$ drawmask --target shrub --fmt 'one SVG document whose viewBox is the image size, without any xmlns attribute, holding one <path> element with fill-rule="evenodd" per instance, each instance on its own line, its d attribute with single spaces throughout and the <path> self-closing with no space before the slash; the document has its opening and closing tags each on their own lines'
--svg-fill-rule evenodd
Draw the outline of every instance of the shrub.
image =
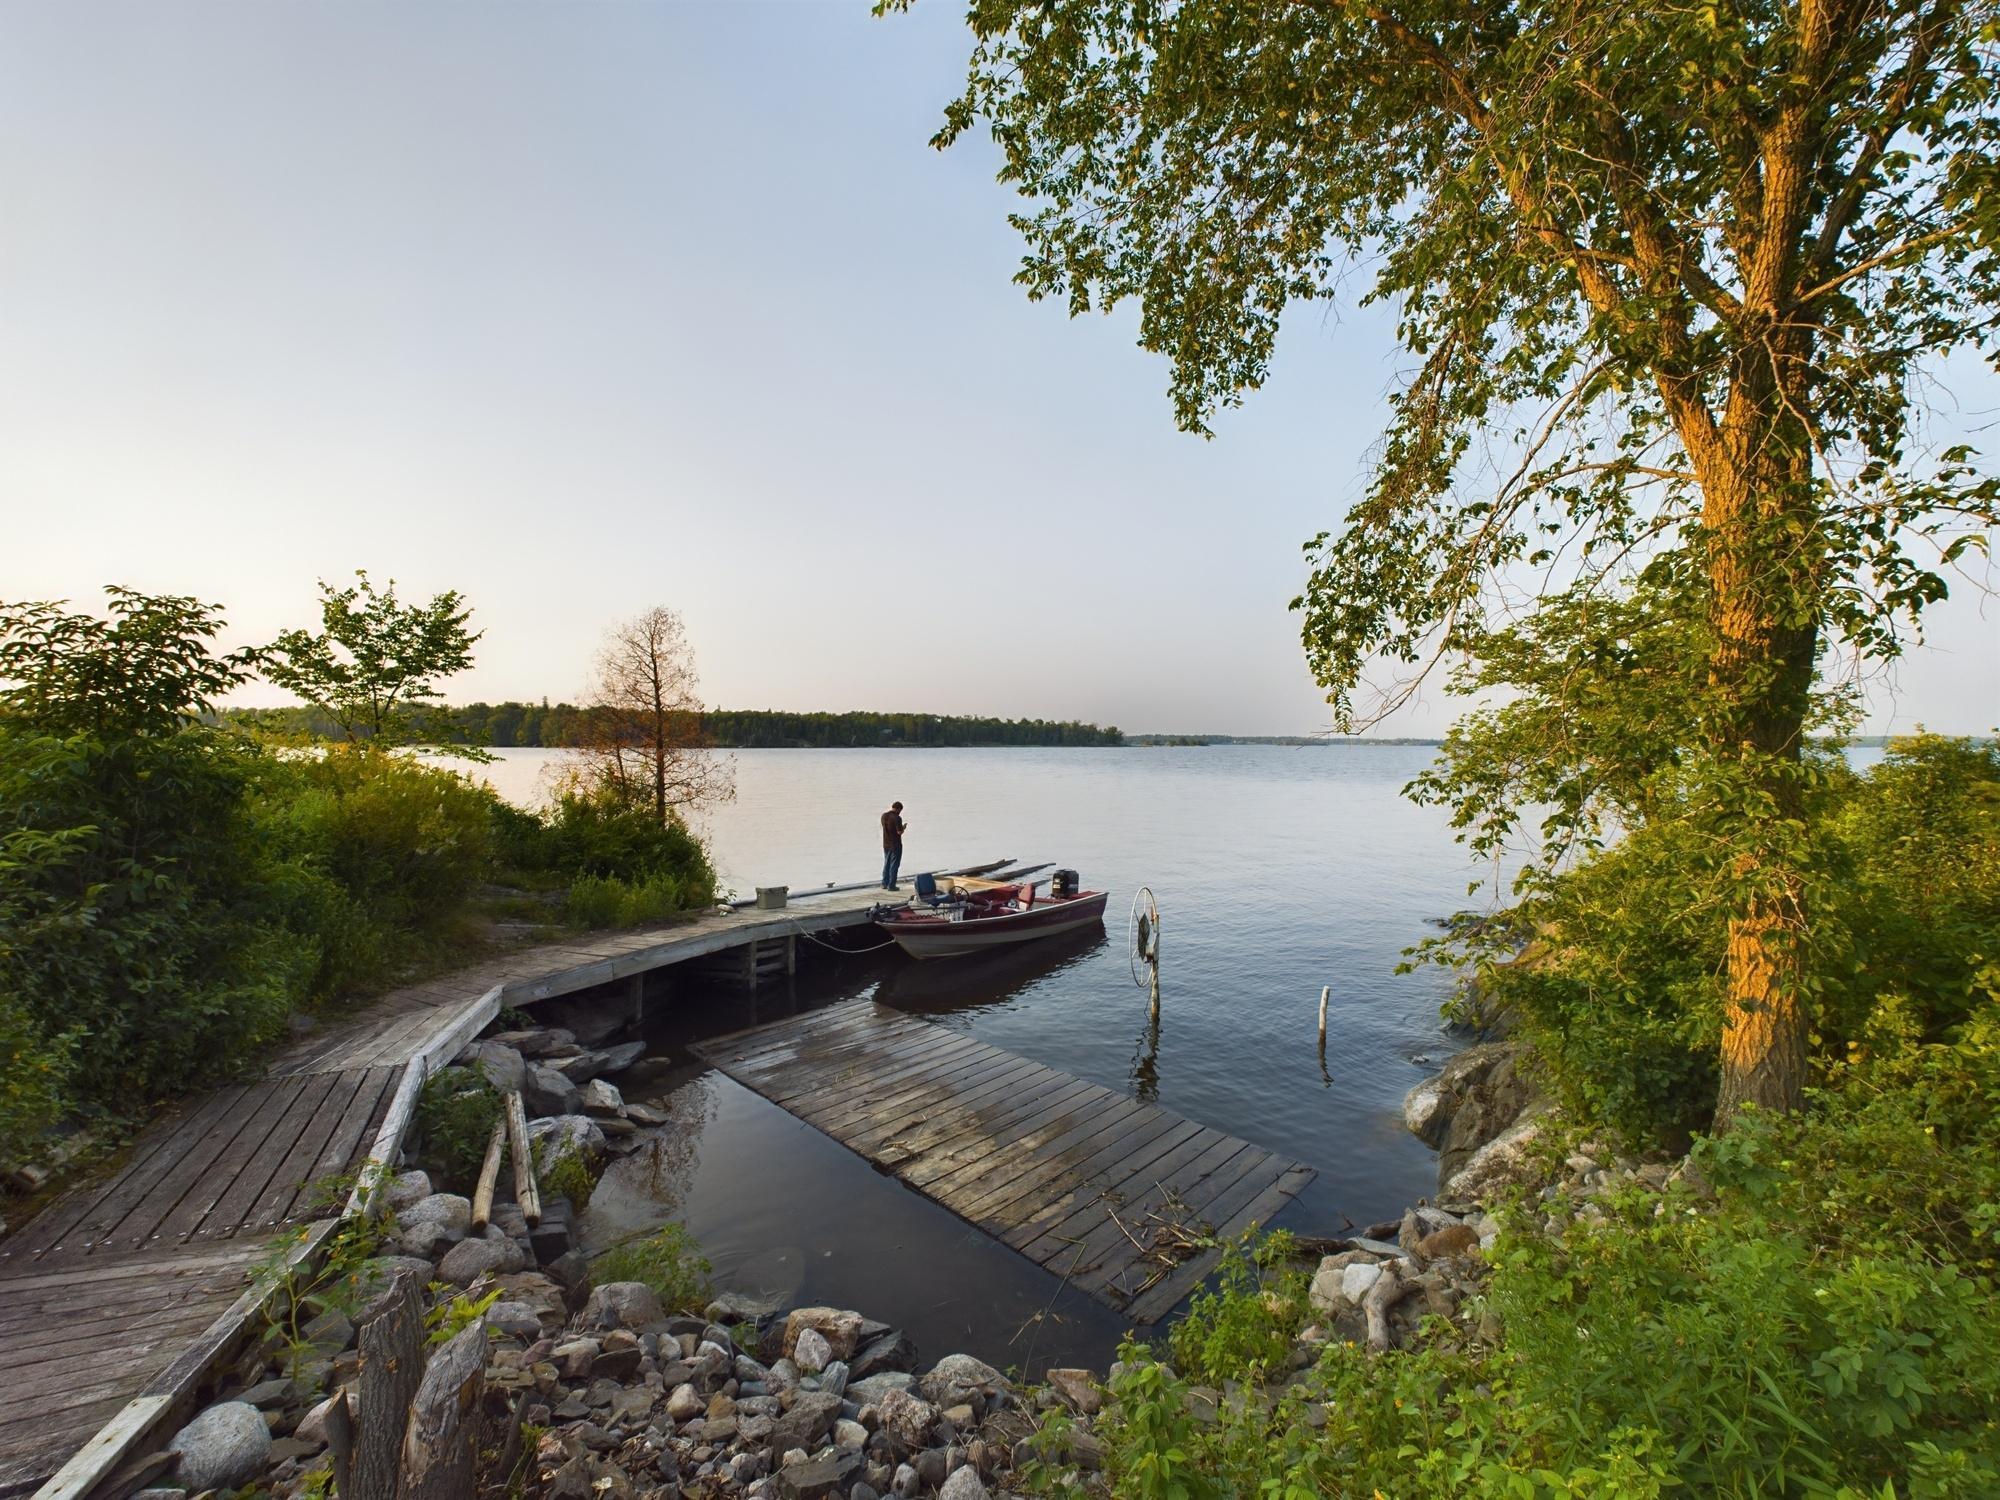
<svg viewBox="0 0 2000 1500">
<path fill-rule="evenodd" d="M 667 1311 L 699 1311 L 711 1297 L 707 1278 L 713 1267 L 701 1254 L 683 1226 L 668 1222 L 651 1234 L 625 1242 L 599 1256 L 593 1266 L 593 1278 L 599 1285 L 621 1281 L 638 1281 L 650 1286 Z"/>
<path fill-rule="evenodd" d="M 416 1121 L 425 1156 L 438 1165 L 449 1181 L 468 1190 L 477 1178 L 495 1122 L 501 1117 L 501 1098 L 481 1074 L 470 1068 L 446 1067 L 427 1080 L 419 1094 Z"/>
</svg>

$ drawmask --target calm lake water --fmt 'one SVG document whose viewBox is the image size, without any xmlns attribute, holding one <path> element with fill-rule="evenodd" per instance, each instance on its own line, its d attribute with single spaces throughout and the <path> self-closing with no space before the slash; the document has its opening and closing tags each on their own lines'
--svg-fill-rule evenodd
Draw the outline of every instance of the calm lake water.
<svg viewBox="0 0 2000 1500">
<path fill-rule="evenodd" d="M 1215 747 L 1187 748 L 736 752 L 738 798 L 712 815 L 706 828 L 722 876 L 740 890 L 784 882 L 795 891 L 879 874 L 879 811 L 900 798 L 908 824 L 904 872 L 1006 857 L 1078 868 L 1086 887 L 1112 892 L 1106 931 L 998 956 L 916 963 L 893 951 L 844 958 L 815 948 L 793 987 L 746 997 L 687 989 L 653 1011 L 654 1058 L 625 1092 L 666 1102 L 680 1125 L 612 1171 L 592 1204 L 588 1234 L 598 1244 L 667 1216 L 685 1220 L 717 1266 L 717 1283 L 850 1305 L 909 1327 L 927 1358 L 962 1348 L 1005 1366 L 1107 1358 L 1120 1320 L 799 1122 L 687 1056 L 686 1043 L 802 1006 L 867 995 L 1309 1163 L 1320 1175 L 1276 1223 L 1314 1233 L 1390 1216 L 1435 1189 L 1434 1156 L 1401 1127 L 1400 1099 L 1452 1049 L 1437 1018 L 1446 976 L 1394 973 L 1402 949 L 1432 932 L 1431 919 L 1466 906 L 1474 869 L 1436 811 L 1412 807 L 1398 793 L 1433 753 L 1423 747 Z M 1127 912 L 1137 887 L 1151 886 L 1162 912 L 1162 1022 L 1155 1036 L 1127 965 Z M 508 751 L 486 773 L 506 796 L 533 801 L 554 751 Z M 1321 986 L 1332 986 L 1325 1073 L 1314 1045 Z"/>
</svg>

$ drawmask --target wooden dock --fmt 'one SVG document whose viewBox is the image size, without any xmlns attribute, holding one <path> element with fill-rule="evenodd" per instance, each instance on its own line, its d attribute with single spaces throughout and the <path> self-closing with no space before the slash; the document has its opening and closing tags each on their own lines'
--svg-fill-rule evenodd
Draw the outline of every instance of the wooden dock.
<svg viewBox="0 0 2000 1500">
<path fill-rule="evenodd" d="M 748 949 L 754 972 L 759 947 L 862 924 L 881 893 L 844 888 L 780 910 L 723 910 L 674 924 L 522 949 L 448 976 L 403 988 L 290 1046 L 256 1079 L 195 1097 L 141 1134 L 116 1174 L 78 1186 L 0 1242 L 0 1337 L 8 1345 L 10 1378 L 0 1384 L 0 1498 L 36 1489 L 75 1500 L 149 1438 L 161 1438 L 188 1413 L 210 1371 L 259 1326 L 266 1291 L 253 1284 L 256 1269 L 313 1250 L 334 1228 L 342 1206 L 325 1204 L 315 1186 L 375 1161 L 393 1161 L 421 1082 L 507 1006 L 521 1007 L 735 949 Z"/>
<path fill-rule="evenodd" d="M 870 1001 L 859 1000 L 718 1039 L 695 1049 L 716 1067 L 1055 1274 L 1145 1325 L 1167 1314 L 1215 1268 L 1219 1242 L 1269 1218 L 1311 1181 L 1312 1169 L 1163 1110 Z"/>
</svg>

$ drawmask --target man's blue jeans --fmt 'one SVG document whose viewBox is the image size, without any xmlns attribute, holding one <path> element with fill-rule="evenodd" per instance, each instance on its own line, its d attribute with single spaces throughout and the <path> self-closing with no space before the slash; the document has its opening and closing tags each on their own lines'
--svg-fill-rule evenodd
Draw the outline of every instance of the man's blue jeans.
<svg viewBox="0 0 2000 1500">
<path fill-rule="evenodd" d="M 900 846 L 894 848 L 886 850 L 883 872 L 883 888 L 888 889 L 895 889 L 902 853 Z"/>
</svg>

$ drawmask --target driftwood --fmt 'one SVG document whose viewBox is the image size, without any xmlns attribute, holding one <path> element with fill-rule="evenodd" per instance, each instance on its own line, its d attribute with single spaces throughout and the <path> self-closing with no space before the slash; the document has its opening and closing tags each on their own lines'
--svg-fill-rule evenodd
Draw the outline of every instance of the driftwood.
<svg viewBox="0 0 2000 1500">
<path fill-rule="evenodd" d="M 533 1157 L 528 1145 L 524 1104 L 520 1092 L 509 1092 L 505 1100 L 505 1116 L 513 1163 L 516 1200 L 529 1226 L 539 1225 L 541 1215 L 540 1199 L 535 1179 Z"/>
<path fill-rule="evenodd" d="M 1381 1274 L 1363 1298 L 1362 1306 L 1366 1319 L 1368 1346 L 1378 1352 L 1389 1350 L 1391 1343 L 1388 1317 L 1390 1309 L 1408 1293 L 1415 1289 L 1413 1285 L 1402 1281 L 1394 1264 L 1383 1265 Z"/>
<path fill-rule="evenodd" d="M 503 1117 L 496 1120 L 491 1133 L 472 1202 L 472 1228 L 476 1231 L 482 1229 L 490 1222 L 493 1202 L 501 1159 L 507 1138 L 507 1122 L 503 1111 Z"/>
<path fill-rule="evenodd" d="M 387 1290 L 365 1309 L 357 1327 L 360 1356 L 359 1397 L 350 1485 L 342 1487 L 341 1494 L 356 1500 L 394 1500 L 406 1415 L 424 1373 L 424 1334 L 422 1306 L 414 1273 L 407 1271 L 397 1273 Z"/>
<path fill-rule="evenodd" d="M 401 1500 L 462 1500 L 474 1494 L 474 1425 L 483 1387 L 483 1370 L 488 1350 L 488 1332 L 484 1317 L 475 1320 L 434 1353 L 416 1391 L 402 1443 Z"/>
</svg>

